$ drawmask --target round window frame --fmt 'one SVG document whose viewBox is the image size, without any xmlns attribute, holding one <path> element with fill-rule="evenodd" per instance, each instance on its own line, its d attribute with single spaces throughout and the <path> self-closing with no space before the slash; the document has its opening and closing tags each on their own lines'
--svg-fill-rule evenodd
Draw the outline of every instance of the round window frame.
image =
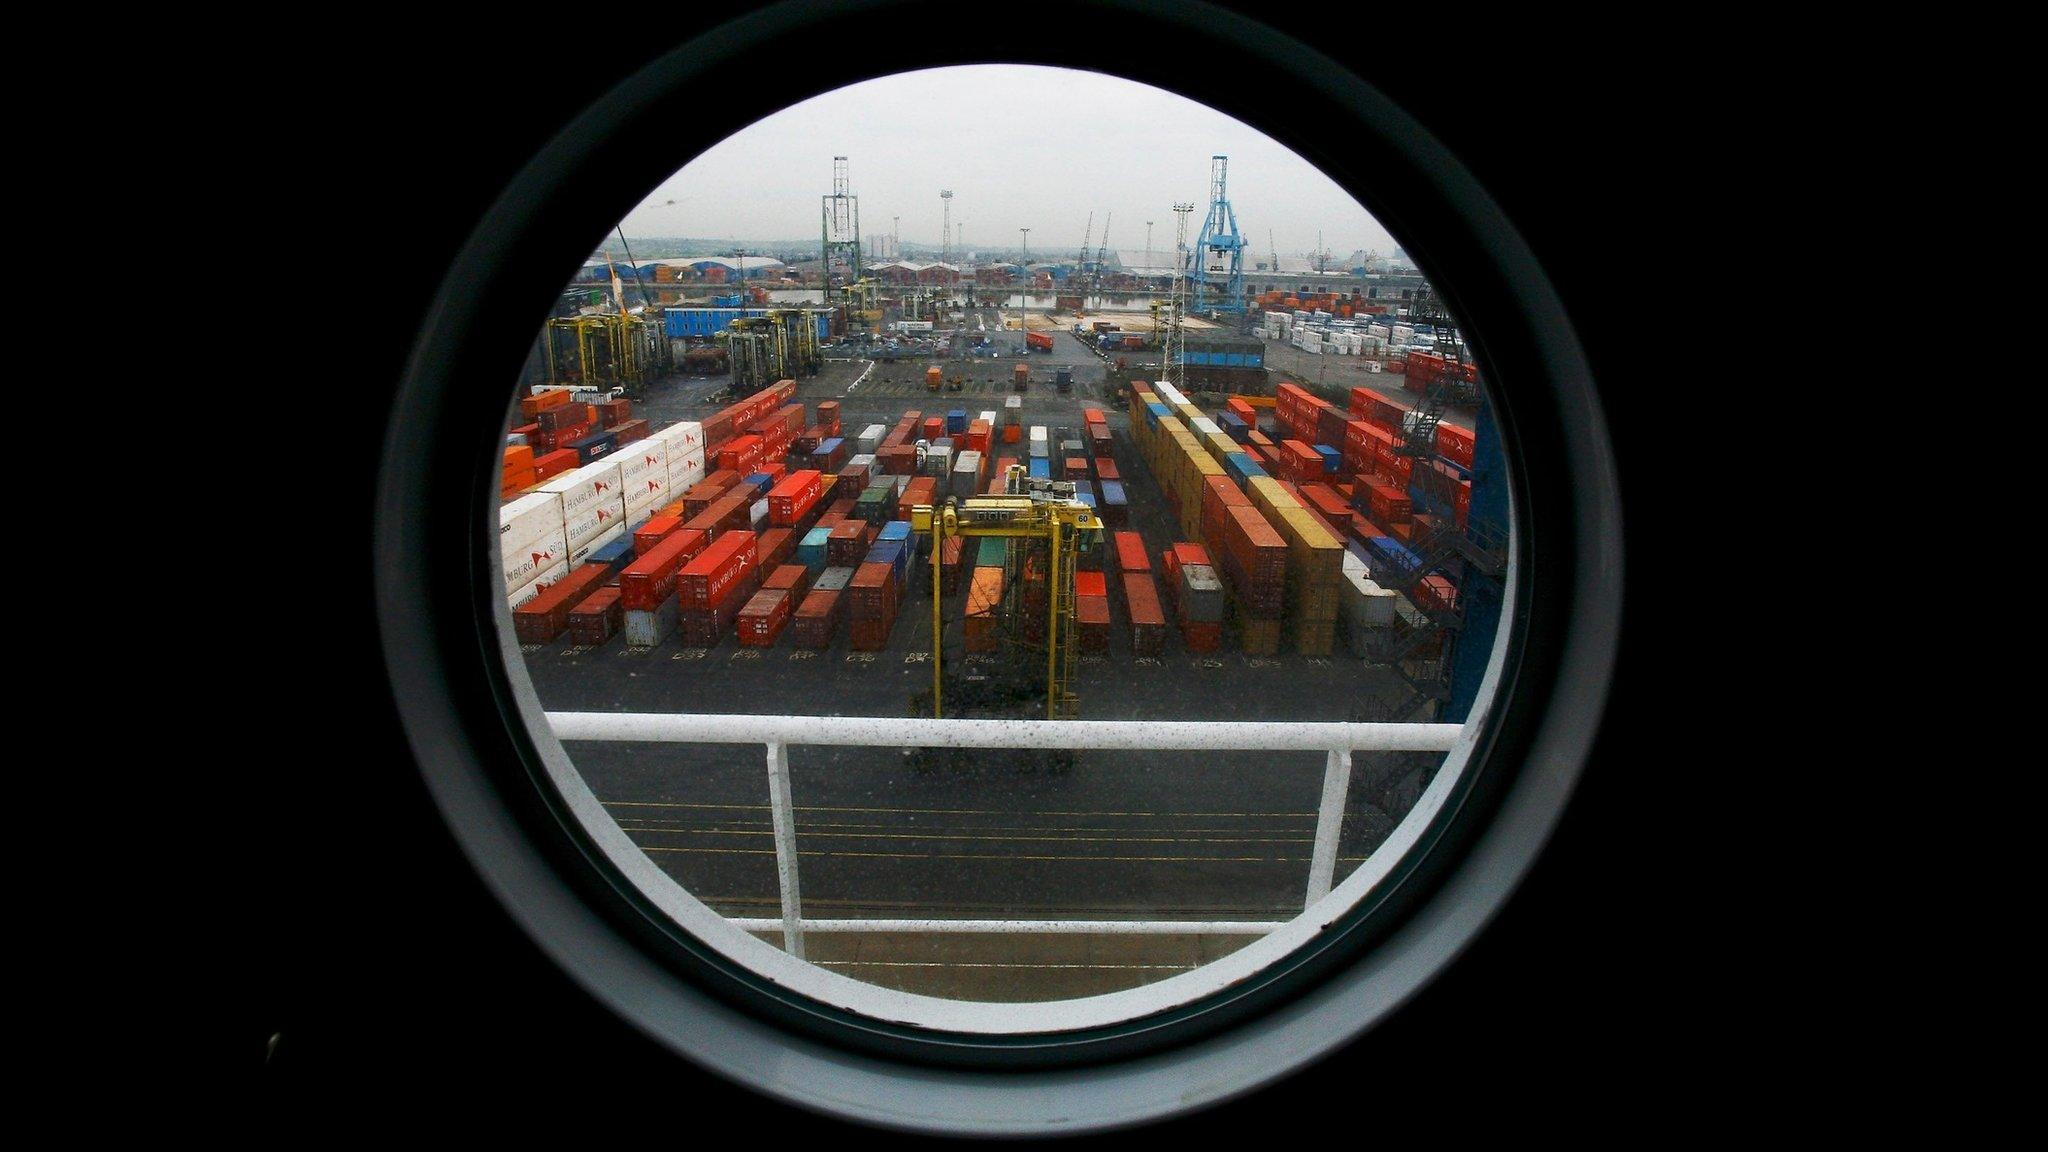
<svg viewBox="0 0 2048 1152">
<path fill-rule="evenodd" d="M 527 934 L 591 994 L 675 1053 L 769 1094 L 831 1114 L 902 1128 L 962 1134 L 1076 1132 L 1161 1118 L 1236 1095 L 1302 1066 L 1370 1028 L 1438 972 L 1498 909 L 1555 825 L 1597 729 L 1619 631 L 1620 503 L 1613 462 L 1583 351 L 1534 257 L 1470 175 L 1410 117 L 1338 64 L 1244 17 L 1198 6 L 1170 14 L 1119 2 L 1088 9 L 1148 21 L 1216 50 L 1229 49 L 1297 76 L 1374 143 L 1349 162 L 1263 121 L 1227 93 L 1134 66 L 1116 74 L 1200 100 L 1267 133 L 1322 169 L 1395 231 L 1464 321 L 1490 377 L 1515 380 L 1517 396 L 1493 395 L 1516 506 L 1514 570 L 1482 700 L 1494 701 L 1463 782 L 1458 812 L 1379 906 L 1361 909 L 1241 993 L 1171 1020 L 1133 1021 L 1134 1028 L 975 1051 L 926 1035 L 836 1033 L 844 1025 L 784 1000 L 678 934 L 622 889 L 613 863 L 563 824 L 563 807 L 535 786 L 547 773 L 527 726 L 538 706 L 506 670 L 486 523 L 496 461 L 477 432 L 480 412 L 504 409 L 505 335 L 534 328 L 534 302 L 550 300 L 594 239 L 549 220 L 619 218 L 591 177 L 633 132 L 782 40 L 848 14 L 783 4 L 723 26 L 659 59 L 587 110 L 515 180 L 459 256 L 419 337 L 396 405 L 380 481 L 376 554 L 426 557 L 422 568 L 379 565 L 378 611 L 397 704 L 424 777 L 456 840 Z M 886 71 L 848 68 L 822 81 L 820 92 L 877 75 L 964 63 L 941 44 L 907 42 Z M 763 107 L 737 102 L 708 143 L 794 101 L 786 96 Z M 1057 46 L 1010 62 L 1083 67 Z M 417 493 L 465 484 L 474 502 L 422 501 Z M 1392 161 L 1361 187 L 1359 168 Z M 1532 639 L 1557 656 L 1531 662 Z"/>
</svg>

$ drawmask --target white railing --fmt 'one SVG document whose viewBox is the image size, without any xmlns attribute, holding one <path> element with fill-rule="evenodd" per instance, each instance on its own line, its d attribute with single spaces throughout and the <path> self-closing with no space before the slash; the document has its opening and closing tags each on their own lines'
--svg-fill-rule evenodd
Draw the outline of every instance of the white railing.
<svg viewBox="0 0 2048 1152">
<path fill-rule="evenodd" d="M 560 741 L 757 744 L 765 746 L 785 951 L 801 960 L 804 932 L 895 932 L 1263 935 L 1281 925 L 1269 922 L 1026 920 L 805 920 L 802 915 L 794 811 L 787 752 L 790 745 L 1068 750 L 1175 750 L 1322 751 L 1327 757 L 1304 908 L 1327 896 L 1331 888 L 1354 751 L 1449 751 L 1462 731 L 1458 724 L 1412 723 L 947 720 L 894 718 L 551 712 L 546 716 Z M 744 931 L 773 931 L 776 920 L 733 920 Z"/>
</svg>

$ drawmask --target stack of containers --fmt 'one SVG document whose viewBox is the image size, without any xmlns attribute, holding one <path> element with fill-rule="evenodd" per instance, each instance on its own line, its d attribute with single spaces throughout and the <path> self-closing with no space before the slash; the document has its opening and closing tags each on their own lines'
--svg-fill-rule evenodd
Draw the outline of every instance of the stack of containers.
<svg viewBox="0 0 2048 1152">
<path fill-rule="evenodd" d="M 1078 631 L 1077 646 L 1083 652 L 1102 652 L 1107 650 L 1111 618 L 1106 576 L 1100 571 L 1080 571 L 1073 574 L 1075 591 L 1075 620 Z"/>
<path fill-rule="evenodd" d="M 889 474 L 906 475 L 913 470 L 915 463 L 915 449 L 914 445 L 921 413 L 915 409 L 905 412 L 893 429 L 883 440 L 876 453 L 882 471 Z"/>
<path fill-rule="evenodd" d="M 941 595 L 950 596 L 957 593 L 966 549 L 967 538 L 949 535 L 944 541 L 941 552 Z"/>
<path fill-rule="evenodd" d="M 872 543 L 878 530 L 876 526 L 861 518 L 849 518 L 831 527 L 826 546 L 826 563 L 828 567 L 845 566 L 851 567 L 859 563 Z"/>
<path fill-rule="evenodd" d="M 803 565 L 815 574 L 826 568 L 826 554 L 831 528 L 821 524 L 808 530 L 798 543 L 795 550 L 796 562 Z"/>
<path fill-rule="evenodd" d="M 796 646 L 808 649 L 823 649 L 829 647 L 843 611 L 842 604 L 846 588 L 853 574 L 852 567 L 841 566 L 823 569 L 793 616 L 792 639 Z"/>
<path fill-rule="evenodd" d="M 908 483 L 899 495 L 893 496 L 895 512 L 893 519 L 907 521 L 912 520 L 912 510 L 919 505 L 935 506 L 940 503 L 937 479 L 932 477 L 917 477 Z"/>
<path fill-rule="evenodd" d="M 877 651 L 885 648 L 897 614 L 900 590 L 896 567 L 890 561 L 866 561 L 857 567 L 848 585 L 850 630 L 850 645 L 854 650 Z M 893 543 L 900 552 L 904 546 L 900 543 Z"/>
<path fill-rule="evenodd" d="M 1333 652 L 1335 624 L 1338 615 L 1343 546 L 1289 493 L 1271 478 L 1255 478 L 1248 493 L 1257 508 L 1286 541 L 1288 551 L 1285 616 L 1289 644 L 1303 655 L 1326 656 Z"/>
<path fill-rule="evenodd" d="M 521 644 L 551 644 L 568 627 L 570 613 L 609 578 L 609 570 L 595 565 L 585 565 L 570 572 L 513 610 L 515 632 Z"/>
<path fill-rule="evenodd" d="M 1239 488 L 1221 477 L 1208 480 L 1203 511 L 1203 534 L 1220 566 L 1243 649 L 1247 655 L 1264 656 L 1278 654 L 1281 638 L 1281 620 L 1285 607 L 1286 543 Z"/>
<path fill-rule="evenodd" d="M 923 468 L 923 475 L 941 478 L 949 477 L 953 463 L 953 446 L 950 438 L 941 438 L 930 444 L 926 452 Z"/>
<path fill-rule="evenodd" d="M 1191 652 L 1204 653 L 1216 651 L 1220 646 L 1225 601 L 1221 583 L 1205 549 L 1198 543 L 1182 542 L 1163 553 L 1161 559 L 1185 645 Z"/>
<path fill-rule="evenodd" d="M 617 449 L 612 459 L 618 468 L 625 509 L 625 522 L 631 529 L 649 519 L 656 509 L 672 500 L 668 471 L 668 442 L 665 438 L 649 437 Z"/>
<path fill-rule="evenodd" d="M 1397 594 L 1383 588 L 1371 579 L 1365 562 L 1347 551 L 1342 558 L 1342 572 L 1344 580 L 1342 616 L 1350 649 L 1354 656 L 1363 658 L 1372 654 L 1372 640 L 1377 632 L 1394 623 Z"/>
<path fill-rule="evenodd" d="M 841 403 L 836 400 L 829 400 L 820 403 L 817 408 L 817 423 L 827 428 L 826 437 L 840 437 L 842 433 L 840 413 Z"/>
<path fill-rule="evenodd" d="M 871 453 L 852 457 L 834 476 L 828 496 L 830 500 L 845 498 L 856 499 L 872 480 L 880 477 L 876 459 Z"/>
<path fill-rule="evenodd" d="M 1098 458 L 1113 455 L 1113 435 L 1108 426 L 1105 414 L 1098 409 L 1088 408 L 1083 411 L 1084 421 L 1084 433 L 1090 454 Z"/>
<path fill-rule="evenodd" d="M 534 492 L 502 506 L 500 510 L 499 546 L 502 560 L 504 585 L 511 604 L 515 608 L 539 592 L 537 583 L 554 580 L 568 573 L 568 551 L 561 495 L 549 492 Z"/>
<path fill-rule="evenodd" d="M 596 647 L 602 645 L 621 630 L 623 623 L 622 591 L 617 585 L 606 585 L 593 592 L 570 612 L 568 629 L 572 644 L 582 647 Z"/>
<path fill-rule="evenodd" d="M 624 625 L 629 645 L 644 648 L 655 646 L 675 629 L 678 616 L 677 590 L 680 570 L 707 549 L 711 539 L 705 532 L 683 529 L 670 534 L 648 552 L 638 557 L 622 570 L 619 576 Z"/>
<path fill-rule="evenodd" d="M 714 647 L 731 628 L 740 610 L 749 602 L 761 581 L 757 538 L 749 531 L 725 531 L 681 568 L 677 578 L 678 621 L 684 645 L 695 647 Z"/>
<path fill-rule="evenodd" d="M 1003 596 L 1004 570 L 1000 565 L 982 565 L 973 570 L 965 606 L 964 641 L 966 652 L 991 652 L 996 650 L 999 631 L 998 614 Z"/>
<path fill-rule="evenodd" d="M 735 617 L 738 641 L 741 647 L 771 647 L 791 620 L 796 594 L 788 586 L 773 588 L 764 586 L 750 597 Z M 799 566 L 787 566 L 776 571 L 807 571 Z"/>
<path fill-rule="evenodd" d="M 535 463 L 535 454 L 531 446 L 524 443 L 514 443 L 507 446 L 504 451 L 500 491 L 502 500 L 510 499 L 537 482 Z"/>
<path fill-rule="evenodd" d="M 623 489 L 618 461 L 606 458 L 561 475 L 541 486 L 540 491 L 561 497 L 570 564 L 581 564 L 592 551 L 624 536 L 627 528 Z"/>
<path fill-rule="evenodd" d="M 996 431 L 999 413 L 995 410 L 983 410 L 975 421 L 970 423 L 968 436 L 969 442 L 968 447 L 980 452 L 986 457 L 990 456 L 996 443 Z"/>
<path fill-rule="evenodd" d="M 897 492 L 893 480 L 885 478 L 872 483 L 856 500 L 852 518 L 877 528 L 895 517 L 893 513 L 897 502 Z"/>
<path fill-rule="evenodd" d="M 952 468 L 950 494 L 962 501 L 980 492 L 982 472 L 982 453 L 971 449 L 960 453 Z"/>
<path fill-rule="evenodd" d="M 1159 601 L 1157 589 L 1150 571 L 1125 571 L 1118 577 L 1124 592 L 1126 608 L 1131 624 L 1132 646 L 1134 654 L 1145 656 L 1157 655 L 1164 650 L 1165 618 Z"/>
<path fill-rule="evenodd" d="M 1006 444 L 1014 444 L 1019 442 L 1022 432 L 1021 418 L 1023 401 L 1021 396 L 1006 396 L 1003 413 L 1002 442 Z"/>
</svg>

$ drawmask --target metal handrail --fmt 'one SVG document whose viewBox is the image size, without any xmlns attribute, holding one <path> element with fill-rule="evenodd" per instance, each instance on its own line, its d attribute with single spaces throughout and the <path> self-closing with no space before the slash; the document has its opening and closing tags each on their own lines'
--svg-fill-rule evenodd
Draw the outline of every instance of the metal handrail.
<svg viewBox="0 0 2048 1152">
<path fill-rule="evenodd" d="M 1354 751 L 1450 751 L 1464 726 L 1445 723 L 1247 722 L 956 719 L 640 713 L 550 712 L 545 714 L 558 740 L 600 742 L 761 744 L 765 747 L 785 951 L 802 960 L 804 930 L 825 931 L 876 931 L 1081 932 L 1094 923 L 1126 926 L 1094 929 L 1107 932 L 1171 932 L 1263 934 L 1279 925 L 1246 923 L 1220 928 L 1216 922 L 1018 921 L 807 921 L 802 917 L 794 809 L 788 763 L 790 745 L 1108 750 L 1323 751 L 1327 760 L 1303 908 L 1325 897 L 1331 888 Z M 769 931 L 776 922 L 743 920 L 740 926 Z"/>
</svg>

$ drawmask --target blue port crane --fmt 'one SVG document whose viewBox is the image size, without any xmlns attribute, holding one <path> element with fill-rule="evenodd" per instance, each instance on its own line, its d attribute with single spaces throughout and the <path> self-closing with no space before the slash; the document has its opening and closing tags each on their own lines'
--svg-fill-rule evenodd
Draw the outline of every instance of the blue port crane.
<svg viewBox="0 0 2048 1152">
<path fill-rule="evenodd" d="M 1204 314 L 1243 314 L 1246 310 L 1246 291 L 1244 279 L 1243 256 L 1246 241 L 1239 231 L 1234 211 L 1226 192 L 1227 156 L 1216 155 L 1212 157 L 1209 210 L 1189 257 L 1196 263 L 1186 273 L 1193 286 L 1192 312 Z"/>
</svg>

